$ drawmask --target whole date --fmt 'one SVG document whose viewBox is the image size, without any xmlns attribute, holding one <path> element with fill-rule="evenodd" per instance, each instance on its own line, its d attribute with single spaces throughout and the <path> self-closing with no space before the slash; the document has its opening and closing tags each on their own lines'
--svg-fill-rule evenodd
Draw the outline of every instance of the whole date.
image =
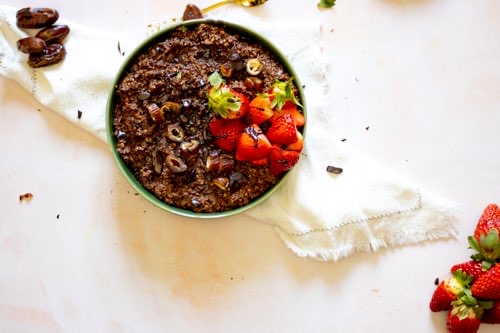
<svg viewBox="0 0 500 333">
<path fill-rule="evenodd" d="M 39 31 L 35 36 L 36 37 L 41 39 L 47 43 L 48 44 L 56 43 L 57 44 L 61 44 L 65 37 L 69 34 L 70 30 L 70 28 L 66 25 L 54 25 L 45 28 Z"/>
<path fill-rule="evenodd" d="M 66 56 L 66 50 L 62 43 L 71 30 L 67 25 L 53 25 L 59 19 L 59 14 L 57 10 L 49 8 L 38 8 L 26 7 L 17 11 L 16 16 L 16 23 L 18 27 L 28 29 L 41 28 L 34 37 L 28 37 L 17 40 L 17 47 L 19 51 L 29 54 L 27 64 L 34 68 L 39 68 L 55 64 L 61 62 Z"/>
<path fill-rule="evenodd" d="M 49 26 L 56 22 L 59 18 L 59 14 L 57 10 L 49 8 L 35 8 L 27 7 L 19 10 L 16 14 L 16 19 L 18 27 L 31 29 L 34 28 L 41 28 Z"/>
<path fill-rule="evenodd" d="M 34 37 L 28 37 L 20 39 L 17 42 L 17 47 L 19 51 L 29 54 L 34 53 L 42 52 L 47 46 L 46 42 L 42 39 Z"/>
<path fill-rule="evenodd" d="M 52 65 L 58 63 L 64 59 L 66 55 L 66 50 L 62 44 L 49 44 L 42 52 L 36 53 L 30 53 L 28 61 L 28 65 L 34 68 L 38 68 L 47 66 Z"/>
</svg>

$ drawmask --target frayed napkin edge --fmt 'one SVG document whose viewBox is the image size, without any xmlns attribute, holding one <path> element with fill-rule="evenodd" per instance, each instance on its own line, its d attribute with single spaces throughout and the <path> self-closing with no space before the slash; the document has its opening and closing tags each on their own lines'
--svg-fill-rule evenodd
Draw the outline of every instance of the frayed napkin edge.
<svg viewBox="0 0 500 333">
<path fill-rule="evenodd" d="M 358 253 L 374 253 L 382 249 L 386 249 L 390 247 L 400 247 L 419 244 L 428 241 L 433 241 L 449 239 L 457 239 L 459 236 L 457 225 L 457 216 L 460 210 L 457 205 L 451 203 L 447 208 L 438 208 L 440 215 L 428 221 L 433 227 L 428 230 L 418 231 L 405 231 L 389 234 L 382 238 L 368 239 L 350 244 L 345 241 L 343 245 L 322 249 L 308 249 L 300 246 L 298 242 L 297 237 L 287 232 L 278 225 L 272 225 L 274 230 L 285 244 L 287 248 L 300 257 L 322 261 L 330 261 L 337 262 Z M 318 231 L 321 233 L 333 233 L 337 234 L 341 233 L 343 228 L 349 228 L 350 224 L 344 224 L 332 230 Z M 418 213 L 418 211 L 399 213 L 399 215 L 409 215 Z M 369 221 L 365 221 L 361 224 L 367 226 Z M 412 216 L 408 216 L 404 218 L 412 218 Z"/>
</svg>

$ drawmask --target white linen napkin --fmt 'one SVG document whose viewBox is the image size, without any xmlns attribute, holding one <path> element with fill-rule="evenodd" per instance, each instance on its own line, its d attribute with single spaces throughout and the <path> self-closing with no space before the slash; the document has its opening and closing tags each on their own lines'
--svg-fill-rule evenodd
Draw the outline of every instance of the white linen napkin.
<svg viewBox="0 0 500 333">
<path fill-rule="evenodd" d="M 327 103 L 328 83 L 324 56 L 321 49 L 321 26 L 318 22 L 269 24 L 256 18 L 239 8 L 226 8 L 208 16 L 243 24 L 264 35 L 277 45 L 290 60 L 305 88 L 308 110 L 308 125 L 304 150 L 298 165 L 292 170 L 286 182 L 268 199 L 256 207 L 244 213 L 262 222 L 270 224 L 286 245 L 297 255 L 322 260 L 337 260 L 357 252 L 375 251 L 383 247 L 406 245 L 434 239 L 456 237 L 454 206 L 447 201 L 431 194 L 358 152 L 352 147 L 336 138 Z M 146 36 L 172 22 L 154 24 L 143 30 L 139 29 L 136 36 L 122 36 L 107 34 L 73 22 L 61 22 L 69 25 L 72 31 L 64 43 L 68 53 L 64 61 L 56 65 L 38 69 L 30 68 L 26 63 L 27 56 L 17 50 L 16 41 L 28 34 L 15 25 L 15 8 L 0 6 L 0 74 L 17 82 L 32 94 L 36 100 L 105 141 L 105 106 L 114 76 L 128 53 Z M 326 173 L 327 165 L 344 168 L 341 174 Z"/>
</svg>

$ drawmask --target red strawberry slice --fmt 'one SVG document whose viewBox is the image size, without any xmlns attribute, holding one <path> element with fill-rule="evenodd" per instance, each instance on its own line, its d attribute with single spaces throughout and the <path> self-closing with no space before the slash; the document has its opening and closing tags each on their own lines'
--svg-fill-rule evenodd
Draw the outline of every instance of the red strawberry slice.
<svg viewBox="0 0 500 333">
<path fill-rule="evenodd" d="M 500 301 L 496 301 L 491 309 L 485 310 L 483 316 L 481 320 L 482 323 L 495 324 L 500 324 Z"/>
<path fill-rule="evenodd" d="M 451 268 L 451 272 L 454 273 L 459 270 L 460 270 L 467 275 L 472 277 L 472 282 L 476 281 L 479 277 L 485 273 L 483 270 L 481 261 L 470 260 L 470 261 L 455 265 Z"/>
<path fill-rule="evenodd" d="M 244 129 L 244 130 L 240 135 L 237 142 L 236 148 L 236 152 L 235 159 L 241 161 L 249 161 L 258 160 L 266 157 L 270 152 L 272 147 L 271 144 L 260 128 L 257 124 L 253 124 Z"/>
<path fill-rule="evenodd" d="M 303 148 L 304 144 L 304 141 L 303 136 L 297 129 L 297 135 L 298 139 L 296 142 L 286 146 L 287 151 L 288 150 L 291 150 L 301 152 Z"/>
<path fill-rule="evenodd" d="M 250 123 L 256 124 L 260 125 L 261 124 L 272 117 L 273 113 L 271 106 L 271 102 L 269 98 L 261 96 L 257 96 L 249 103 L 249 109 L 248 116 Z"/>
<path fill-rule="evenodd" d="M 250 163 L 256 166 L 264 166 L 268 165 L 268 156 L 265 157 L 261 159 L 248 161 Z"/>
<path fill-rule="evenodd" d="M 288 114 L 282 114 L 272 123 L 269 129 L 266 134 L 270 142 L 279 144 L 283 144 L 287 145 L 295 143 L 298 139 L 296 126 L 294 121 L 292 117 Z"/>
<path fill-rule="evenodd" d="M 212 135 L 214 136 L 216 144 L 222 149 L 228 152 L 233 152 L 241 132 L 243 131 L 244 127 L 243 123 L 237 119 L 232 119 L 214 118 L 209 124 L 209 129 Z"/>
<path fill-rule="evenodd" d="M 300 153 L 296 151 L 285 150 L 276 145 L 273 145 L 271 153 L 269 155 L 269 167 L 270 173 L 276 177 L 285 172 L 293 168 L 297 163 L 300 157 Z"/>
<path fill-rule="evenodd" d="M 488 271 L 478 278 L 472 286 L 471 290 L 474 297 L 489 300 L 500 300 L 500 264 L 497 264 Z"/>
<path fill-rule="evenodd" d="M 305 118 L 303 115 L 294 104 L 285 104 L 281 110 L 282 111 L 274 111 L 272 116 L 270 120 L 272 122 L 282 114 L 286 114 L 287 113 L 291 115 L 294 120 L 297 127 L 302 127 L 305 123 Z"/>
</svg>

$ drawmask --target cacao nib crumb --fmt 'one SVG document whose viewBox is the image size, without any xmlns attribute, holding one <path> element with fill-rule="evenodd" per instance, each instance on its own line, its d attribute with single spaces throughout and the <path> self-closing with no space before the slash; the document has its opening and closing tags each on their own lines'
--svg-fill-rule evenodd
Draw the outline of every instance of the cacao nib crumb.
<svg viewBox="0 0 500 333">
<path fill-rule="evenodd" d="M 60 216 L 58 213 L 56 217 L 58 220 Z"/>
<path fill-rule="evenodd" d="M 371 126 L 368 126 L 364 129 L 368 131 L 370 127 Z"/>
<path fill-rule="evenodd" d="M 78 110 L 77 117 L 79 119 L 81 119 L 83 113 L 81 112 L 83 111 Z"/>
<path fill-rule="evenodd" d="M 341 174 L 343 171 L 343 169 L 341 168 L 329 165 L 328 167 L 327 165 L 326 171 L 329 173 L 337 174 Z"/>
<path fill-rule="evenodd" d="M 436 286 L 439 285 L 440 281 L 439 278 L 436 278 L 434 282 L 434 283 Z"/>
<path fill-rule="evenodd" d="M 340 142 L 344 142 L 348 139 L 344 138 L 340 140 L 342 141 Z"/>
</svg>

